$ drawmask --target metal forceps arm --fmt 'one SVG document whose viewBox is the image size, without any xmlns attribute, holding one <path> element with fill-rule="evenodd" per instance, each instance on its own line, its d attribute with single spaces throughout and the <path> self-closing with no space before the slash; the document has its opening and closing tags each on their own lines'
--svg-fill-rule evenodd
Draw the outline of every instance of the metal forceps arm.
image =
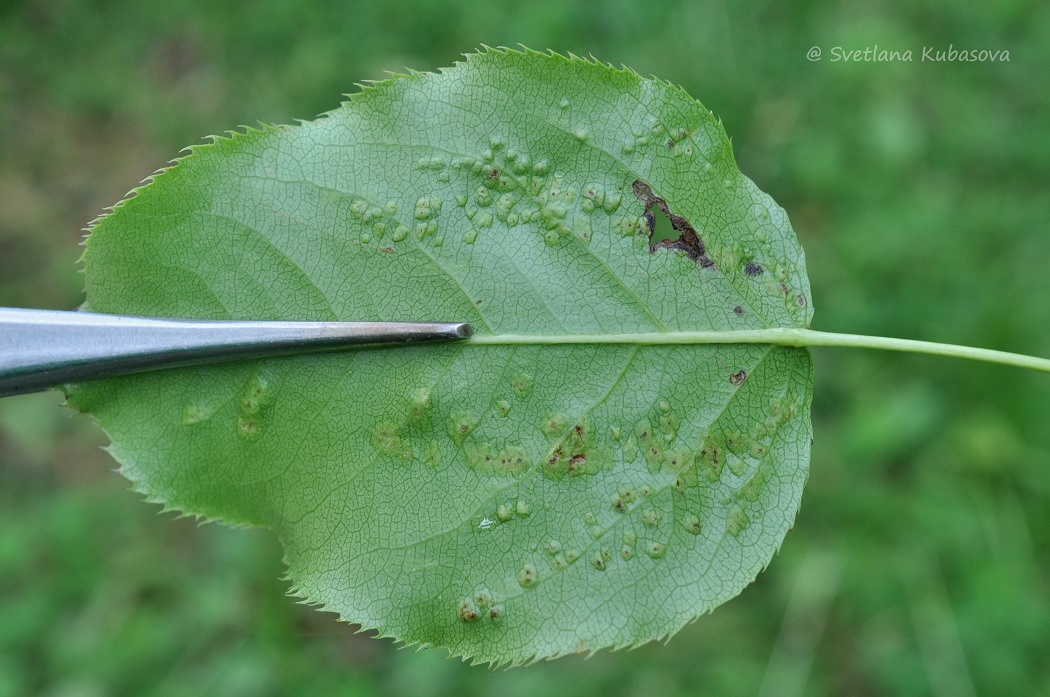
<svg viewBox="0 0 1050 697">
<path fill-rule="evenodd" d="M 472 332 L 469 323 L 323 322 L 211 320 L 156 318 L 60 311 L 0 308 L 0 397 L 42 390 L 60 384 L 148 370 L 252 358 L 352 348 L 468 339 Z"/>
</svg>

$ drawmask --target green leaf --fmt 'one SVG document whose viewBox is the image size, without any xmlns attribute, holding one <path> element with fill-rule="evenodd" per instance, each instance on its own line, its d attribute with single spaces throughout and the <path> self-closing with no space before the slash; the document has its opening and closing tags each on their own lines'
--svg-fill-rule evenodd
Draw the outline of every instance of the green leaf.
<svg viewBox="0 0 1050 697">
<path fill-rule="evenodd" d="M 675 86 L 579 58 L 489 49 L 437 74 L 413 73 L 369 86 L 315 122 L 236 133 L 197 148 L 94 225 L 84 256 L 89 307 L 98 312 L 211 318 L 470 321 L 480 338 L 536 336 L 549 343 L 516 345 L 464 343 L 307 356 L 166 371 L 68 387 L 71 404 L 98 417 L 126 476 L 151 500 L 204 518 L 269 527 L 283 542 L 296 594 L 384 636 L 446 648 L 479 661 L 508 664 L 662 638 L 740 592 L 770 560 L 793 522 L 808 471 L 812 369 L 807 350 L 761 345 L 668 345 L 661 332 L 807 326 L 812 315 L 804 258 L 783 211 L 737 170 L 728 139 L 712 113 Z M 630 334 L 618 344 L 562 344 L 559 336 Z M 663 220 L 670 240 L 648 240 L 649 217 Z"/>
</svg>

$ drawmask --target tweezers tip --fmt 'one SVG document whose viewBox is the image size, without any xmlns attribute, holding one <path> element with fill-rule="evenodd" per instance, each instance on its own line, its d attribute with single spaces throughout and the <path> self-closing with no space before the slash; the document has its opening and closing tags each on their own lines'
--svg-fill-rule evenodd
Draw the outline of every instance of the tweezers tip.
<svg viewBox="0 0 1050 697">
<path fill-rule="evenodd" d="M 463 339 L 469 339 L 473 334 L 473 330 L 472 326 L 468 323 L 462 323 L 455 326 L 455 332 L 457 337 Z"/>
</svg>

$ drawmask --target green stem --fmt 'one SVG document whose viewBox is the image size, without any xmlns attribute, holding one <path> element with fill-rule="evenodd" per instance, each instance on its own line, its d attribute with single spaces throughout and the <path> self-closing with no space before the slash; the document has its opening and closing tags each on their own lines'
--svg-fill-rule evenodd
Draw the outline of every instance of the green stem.
<svg viewBox="0 0 1050 697">
<path fill-rule="evenodd" d="M 771 328 L 757 330 L 676 332 L 624 334 L 605 334 L 529 335 L 524 334 L 490 335 L 477 335 L 468 340 L 470 344 L 481 345 L 629 344 L 640 345 L 703 344 L 766 344 L 801 347 L 818 346 L 848 347 L 877 349 L 963 358 L 1035 370 L 1050 373 L 1050 359 L 1046 359 L 1000 351 L 947 344 L 904 339 L 825 332 L 795 328 Z"/>
</svg>

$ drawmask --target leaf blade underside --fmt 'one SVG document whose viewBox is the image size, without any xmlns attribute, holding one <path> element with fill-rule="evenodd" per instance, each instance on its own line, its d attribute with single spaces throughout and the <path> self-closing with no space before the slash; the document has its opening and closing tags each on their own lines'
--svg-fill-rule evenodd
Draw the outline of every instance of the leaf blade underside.
<svg viewBox="0 0 1050 697">
<path fill-rule="evenodd" d="M 812 368 L 807 350 L 769 346 L 607 345 L 481 346 L 468 343 L 265 360 L 131 376 L 68 388 L 71 404 L 98 417 L 126 474 L 149 498 L 196 515 L 270 527 L 282 539 L 296 592 L 348 619 L 403 641 L 439 645 L 479 661 L 513 663 L 663 637 L 736 594 L 769 562 L 795 516 L 808 470 Z M 478 334 L 620 334 L 808 325 L 812 313 L 803 255 L 783 211 L 737 171 L 727 137 L 711 113 L 676 87 L 576 58 L 498 50 L 482 52 L 439 74 L 411 74 L 369 87 L 314 123 L 248 131 L 197 149 L 94 225 L 85 254 L 88 303 L 93 311 L 164 316 L 295 320 L 470 321 Z M 648 238 L 649 215 L 694 231 L 702 247 L 661 248 Z"/>
</svg>

